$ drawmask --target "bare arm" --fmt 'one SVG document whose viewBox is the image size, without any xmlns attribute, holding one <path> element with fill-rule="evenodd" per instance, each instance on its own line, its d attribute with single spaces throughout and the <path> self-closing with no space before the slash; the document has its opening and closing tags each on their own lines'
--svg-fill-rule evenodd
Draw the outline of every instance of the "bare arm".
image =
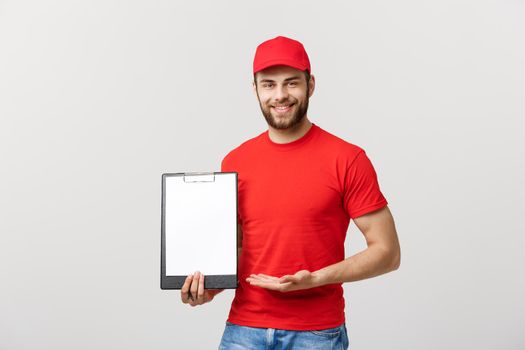
<svg viewBox="0 0 525 350">
<path fill-rule="evenodd" d="M 357 226 L 366 238 L 368 248 L 361 252 L 334 264 L 328 266 L 316 271 L 301 270 L 292 275 L 285 275 L 281 277 L 258 274 L 252 274 L 246 280 L 252 285 L 283 292 L 311 288 L 329 284 L 357 281 L 386 273 L 397 269 L 400 265 L 400 249 L 393 219 L 389 209 L 386 207 L 353 219 Z"/>
<path fill-rule="evenodd" d="M 400 247 L 394 221 L 388 206 L 383 208 L 353 219 L 356 225 L 365 237 L 368 248 L 342 261 L 313 272 L 315 284 L 320 285 L 349 282 L 361 280 L 373 277 L 398 269 L 400 265 Z"/>
</svg>

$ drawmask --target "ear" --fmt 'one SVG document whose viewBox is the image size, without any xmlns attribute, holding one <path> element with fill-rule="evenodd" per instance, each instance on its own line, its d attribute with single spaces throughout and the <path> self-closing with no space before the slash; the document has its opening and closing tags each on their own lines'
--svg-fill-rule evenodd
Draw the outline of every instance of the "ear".
<svg viewBox="0 0 525 350">
<path fill-rule="evenodd" d="M 310 97 L 312 96 L 315 89 L 315 78 L 312 74 L 310 77 L 309 87 L 308 96 Z"/>
<path fill-rule="evenodd" d="M 255 96 L 257 97 L 256 85 L 255 81 L 252 81 L 252 89 Z"/>
</svg>

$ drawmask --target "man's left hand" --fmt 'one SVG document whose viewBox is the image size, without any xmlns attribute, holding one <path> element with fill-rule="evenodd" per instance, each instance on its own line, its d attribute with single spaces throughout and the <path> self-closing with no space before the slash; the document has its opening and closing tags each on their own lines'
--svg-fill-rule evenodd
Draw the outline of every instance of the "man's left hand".
<svg viewBox="0 0 525 350">
<path fill-rule="evenodd" d="M 317 287 L 321 285 L 318 275 L 307 270 L 302 270 L 292 275 L 285 275 L 280 278 L 263 274 L 252 274 L 245 280 L 252 285 L 272 290 L 283 292 L 306 289 Z"/>
</svg>

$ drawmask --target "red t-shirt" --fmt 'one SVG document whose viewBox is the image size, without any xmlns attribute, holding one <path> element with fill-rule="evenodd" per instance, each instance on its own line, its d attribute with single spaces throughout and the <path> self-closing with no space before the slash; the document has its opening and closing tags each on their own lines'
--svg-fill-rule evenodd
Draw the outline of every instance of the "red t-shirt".
<svg viewBox="0 0 525 350">
<path fill-rule="evenodd" d="M 303 137 L 290 143 L 280 144 L 273 142 L 266 131 L 242 144 L 228 153 L 222 161 L 221 172 L 238 172 L 238 216 L 243 232 L 242 251 L 239 264 L 239 282 L 228 318 L 229 322 L 246 326 L 294 330 L 310 330 L 336 327 L 345 321 L 343 288 L 341 284 L 331 284 L 299 291 L 281 292 L 250 285 L 245 279 L 251 275 L 261 273 L 278 277 L 305 269 L 312 272 L 341 261 L 345 259 L 344 243 L 350 219 L 384 207 L 388 204 L 380 190 L 375 171 L 364 150 L 324 130 L 313 122 L 311 127 Z"/>
</svg>

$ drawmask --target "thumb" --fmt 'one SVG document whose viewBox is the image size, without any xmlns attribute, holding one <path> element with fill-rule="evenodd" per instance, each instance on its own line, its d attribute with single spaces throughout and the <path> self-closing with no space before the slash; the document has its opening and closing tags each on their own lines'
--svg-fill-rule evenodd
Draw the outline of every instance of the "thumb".
<svg viewBox="0 0 525 350">
<path fill-rule="evenodd" d="M 295 280 L 294 276 L 288 275 L 286 275 L 279 278 L 279 283 L 291 282 L 295 282 Z"/>
</svg>

